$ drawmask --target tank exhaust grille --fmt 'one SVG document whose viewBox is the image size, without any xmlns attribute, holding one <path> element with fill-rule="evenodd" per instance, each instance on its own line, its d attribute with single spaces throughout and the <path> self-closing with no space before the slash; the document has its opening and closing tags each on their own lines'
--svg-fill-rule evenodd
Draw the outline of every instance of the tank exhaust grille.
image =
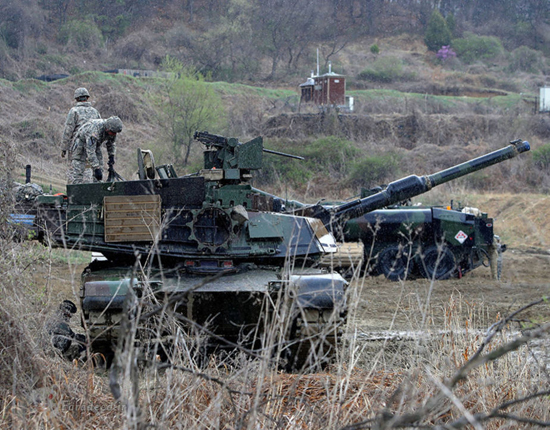
<svg viewBox="0 0 550 430">
<path fill-rule="evenodd" d="M 114 242 L 154 241 L 158 237 L 161 224 L 161 199 L 159 195 L 141 195 L 137 196 L 108 196 L 104 197 L 104 212 L 105 242 L 109 243 Z"/>
</svg>

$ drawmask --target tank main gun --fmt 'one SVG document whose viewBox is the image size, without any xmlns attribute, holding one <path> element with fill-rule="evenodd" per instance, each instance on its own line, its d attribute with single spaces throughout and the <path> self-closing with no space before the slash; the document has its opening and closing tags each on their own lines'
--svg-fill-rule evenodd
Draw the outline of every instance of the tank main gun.
<svg viewBox="0 0 550 430">
<path fill-rule="evenodd" d="M 506 147 L 430 175 L 422 176 L 412 175 L 393 182 L 389 184 L 379 192 L 372 195 L 329 208 L 320 204 L 299 208 L 293 212 L 297 215 L 307 216 L 320 219 L 330 231 L 337 234 L 341 231 L 348 220 L 359 217 L 371 211 L 393 205 L 424 193 L 430 190 L 434 187 L 514 157 L 531 149 L 528 141 L 514 140 Z"/>
</svg>

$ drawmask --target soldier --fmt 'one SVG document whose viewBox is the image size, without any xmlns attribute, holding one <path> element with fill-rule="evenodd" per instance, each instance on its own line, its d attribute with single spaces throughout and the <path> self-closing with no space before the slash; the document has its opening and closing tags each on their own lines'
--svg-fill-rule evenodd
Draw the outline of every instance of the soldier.
<svg viewBox="0 0 550 430">
<path fill-rule="evenodd" d="M 102 143 L 105 142 L 107 149 L 109 170 L 112 170 L 115 163 L 116 145 L 116 135 L 123 129 L 123 124 L 119 117 L 114 116 L 107 119 L 94 119 L 87 122 L 77 131 L 72 148 L 72 155 L 71 168 L 69 172 L 69 184 L 78 184 L 83 183 L 83 175 L 87 162 L 91 165 L 93 172 L 94 182 L 100 182 L 103 178 L 103 156 L 101 150 Z"/>
<path fill-rule="evenodd" d="M 46 327 L 48 333 L 51 337 L 51 342 L 52 346 L 60 351 L 64 357 L 72 360 L 79 357 L 81 353 L 86 349 L 86 338 L 84 335 L 75 333 L 71 328 L 69 324 L 73 314 L 77 311 L 76 305 L 71 300 L 63 300 L 54 316 L 47 322 Z"/>
<path fill-rule="evenodd" d="M 72 146 L 75 135 L 78 128 L 91 119 L 100 119 L 101 117 L 98 111 L 92 107 L 90 102 L 88 100 L 90 96 L 88 90 L 85 88 L 77 88 L 74 93 L 74 97 L 76 101 L 76 105 L 70 109 L 66 120 L 62 138 L 62 151 L 61 156 L 64 158 Z"/>
</svg>

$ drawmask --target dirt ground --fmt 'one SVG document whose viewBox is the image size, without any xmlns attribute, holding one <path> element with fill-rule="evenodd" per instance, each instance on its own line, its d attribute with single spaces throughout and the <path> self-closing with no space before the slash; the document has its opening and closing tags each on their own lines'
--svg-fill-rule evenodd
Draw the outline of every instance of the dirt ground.
<svg viewBox="0 0 550 430">
<path fill-rule="evenodd" d="M 382 277 L 370 278 L 354 282 L 353 286 L 361 291 L 356 321 L 361 331 L 369 332 L 415 330 L 430 326 L 444 329 L 449 325 L 451 316 L 457 317 L 465 324 L 483 330 L 500 318 L 506 316 L 528 304 L 550 295 L 550 251 L 540 248 L 512 249 L 507 250 L 503 255 L 503 273 L 500 281 L 492 280 L 489 268 L 481 267 L 459 279 L 431 282 L 427 280 L 419 280 L 400 282 L 390 282 Z M 538 322 L 550 320 L 550 306 L 543 304 L 521 313 L 521 318 Z"/>
</svg>

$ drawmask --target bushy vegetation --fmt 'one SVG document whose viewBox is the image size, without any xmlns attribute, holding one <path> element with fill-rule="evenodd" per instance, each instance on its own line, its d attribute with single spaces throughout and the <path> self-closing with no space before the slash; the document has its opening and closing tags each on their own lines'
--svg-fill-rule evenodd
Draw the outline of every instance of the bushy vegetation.
<svg viewBox="0 0 550 430">
<path fill-rule="evenodd" d="M 354 187 L 371 187 L 381 185 L 389 178 L 397 178 L 401 174 L 400 167 L 400 156 L 395 153 L 385 153 L 385 154 L 362 157 L 362 158 L 354 161 L 352 165 L 352 170 L 349 176 L 350 184 Z"/>
<path fill-rule="evenodd" d="M 225 125 L 225 114 L 221 97 L 211 87 L 206 84 L 204 76 L 194 68 L 185 66 L 177 59 L 167 56 L 163 63 L 163 69 L 171 74 L 161 85 L 162 93 L 153 95 L 153 99 L 159 108 L 160 119 L 164 132 L 172 144 L 174 153 L 178 159 L 182 159 L 184 167 L 188 164 L 194 133 L 199 130 L 212 129 L 223 129 Z"/>
<path fill-rule="evenodd" d="M 94 22 L 87 20 L 85 21 L 77 20 L 70 21 L 61 28 L 58 36 L 61 43 L 65 45 L 70 45 L 76 49 L 83 50 L 93 49 L 101 46 L 103 38 L 102 33 Z"/>
<path fill-rule="evenodd" d="M 308 192 L 327 197 L 326 193 L 320 187 L 316 189 L 315 184 L 330 184 L 331 188 L 338 194 L 355 192 L 362 187 L 372 187 L 382 184 L 389 179 L 396 179 L 400 173 L 399 165 L 400 157 L 397 153 L 366 154 L 358 149 L 351 141 L 333 136 L 328 136 L 309 142 L 300 148 L 288 142 L 268 142 L 267 147 L 305 157 L 304 161 L 290 160 L 285 158 L 273 156 L 265 156 L 263 161 L 267 164 L 256 181 L 263 186 L 274 186 L 280 189 L 288 188 L 302 192 Z"/>
<path fill-rule="evenodd" d="M 423 2 L 382 2 L 379 7 L 363 2 L 343 6 L 339 0 L 319 0 L 314 9 L 308 0 L 291 1 L 287 0 L 221 0 L 217 2 L 198 0 L 189 1 L 182 5 L 174 0 L 164 0 L 159 3 L 140 0 L 128 0 L 109 3 L 99 0 L 48 1 L 26 0 L 22 2 L 0 2 L 0 49 L 5 51 L 8 61 L 3 61 L 0 76 L 14 78 L 30 75 L 16 66 L 15 61 L 25 60 L 25 69 L 31 69 L 45 52 L 63 51 L 71 56 L 64 72 L 73 64 L 87 62 L 84 69 L 107 67 L 156 69 L 166 54 L 176 57 L 205 74 L 211 73 L 215 80 L 244 81 L 260 77 L 277 80 L 309 70 L 315 61 L 315 49 L 320 46 L 321 60 L 325 70 L 329 60 L 336 66 L 338 54 L 364 38 L 371 48 L 383 48 L 378 42 L 373 44 L 371 39 L 381 37 L 399 37 L 406 33 L 413 39 L 423 38 L 429 50 L 435 52 L 462 34 L 463 29 L 478 28 L 479 34 L 492 35 L 504 41 L 508 50 L 512 50 L 523 45 L 545 53 L 544 29 L 550 18 L 550 12 L 537 1 L 522 5 L 522 11 L 517 13 L 517 5 L 508 0 L 487 3 L 480 0 L 467 2 L 449 1 L 441 4 L 439 9 L 433 9 Z M 91 56 L 90 49 L 105 45 L 106 50 L 95 50 Z M 45 73 L 60 73 L 53 65 Z M 143 33 L 148 33 L 147 41 L 142 38 Z M 399 15 L 408 19 L 394 19 Z"/>
<path fill-rule="evenodd" d="M 504 49 L 501 42 L 497 37 L 491 36 L 481 36 L 470 33 L 461 38 L 453 39 L 451 45 L 460 60 L 467 64 L 473 63 L 477 61 L 484 61 L 498 57 L 504 53 Z"/>
<path fill-rule="evenodd" d="M 509 69 L 512 72 L 521 71 L 531 73 L 538 73 L 543 65 L 542 56 L 540 52 L 524 46 L 518 48 L 511 52 L 510 56 Z"/>
<path fill-rule="evenodd" d="M 547 143 L 532 151 L 532 157 L 533 161 L 538 168 L 543 169 L 550 169 L 550 144 Z"/>
<path fill-rule="evenodd" d="M 403 63 L 400 58 L 392 56 L 384 56 L 376 59 L 372 66 L 359 73 L 358 78 L 362 80 L 366 80 L 374 82 L 389 83 L 411 76 L 410 74 L 404 71 Z"/>
<path fill-rule="evenodd" d="M 276 156 L 264 156 L 265 167 L 262 171 L 260 182 L 265 185 L 272 181 L 290 186 L 294 189 L 299 189 L 305 186 L 315 178 L 324 178 L 335 183 L 344 182 L 350 172 L 353 161 L 363 154 L 348 140 L 333 136 L 328 136 L 311 141 L 306 145 L 298 147 L 288 142 L 273 142 L 273 147 L 281 151 L 295 155 L 303 156 L 306 160 L 298 161 Z M 266 145 L 271 148 L 271 144 L 269 141 Z"/>
</svg>

